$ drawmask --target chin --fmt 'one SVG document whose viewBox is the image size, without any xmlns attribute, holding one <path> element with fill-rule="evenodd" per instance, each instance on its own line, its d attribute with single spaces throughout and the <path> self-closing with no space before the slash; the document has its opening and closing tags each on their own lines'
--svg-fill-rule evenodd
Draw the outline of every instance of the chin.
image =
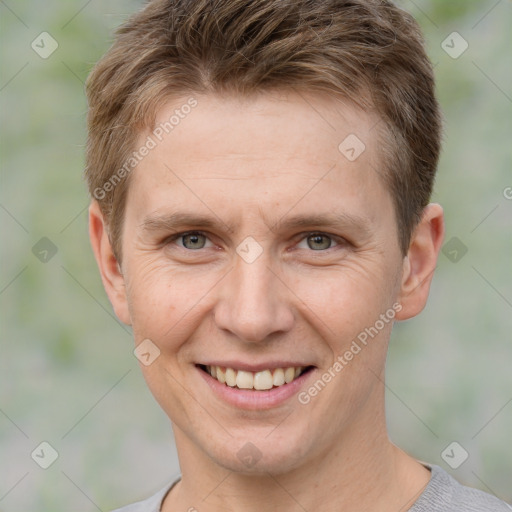
<svg viewBox="0 0 512 512">
<path fill-rule="evenodd" d="M 265 432 L 259 435 L 249 435 L 245 433 L 239 437 L 235 436 L 231 437 L 223 443 L 219 442 L 206 449 L 211 459 L 218 465 L 228 470 L 239 474 L 257 476 L 268 476 L 268 474 L 276 475 L 286 473 L 304 464 L 306 455 L 305 443 L 291 435 L 279 435 L 280 439 L 271 439 L 270 429 L 265 429 Z"/>
</svg>

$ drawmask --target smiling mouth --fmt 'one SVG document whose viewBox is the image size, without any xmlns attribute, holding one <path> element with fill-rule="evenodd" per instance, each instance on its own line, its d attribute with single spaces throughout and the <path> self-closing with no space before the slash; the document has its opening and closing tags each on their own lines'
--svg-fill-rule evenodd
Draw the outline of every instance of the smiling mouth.
<svg viewBox="0 0 512 512">
<path fill-rule="evenodd" d="M 234 388 L 249 390 L 262 391 L 280 387 L 290 383 L 302 375 L 308 372 L 314 368 L 313 366 L 307 366 L 280 368 L 270 369 L 254 372 L 239 370 L 227 367 L 204 365 L 197 365 L 200 369 L 208 374 L 222 384 Z"/>
</svg>

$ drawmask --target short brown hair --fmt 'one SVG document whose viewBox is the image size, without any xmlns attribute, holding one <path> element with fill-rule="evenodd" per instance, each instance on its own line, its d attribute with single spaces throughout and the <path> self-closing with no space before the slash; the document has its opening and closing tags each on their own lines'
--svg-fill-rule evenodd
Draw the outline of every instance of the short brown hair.
<svg viewBox="0 0 512 512">
<path fill-rule="evenodd" d="M 153 125 L 157 108 L 172 97 L 225 92 L 243 95 L 279 88 L 325 93 L 344 98 L 366 110 L 374 110 L 383 122 L 382 160 L 384 181 L 393 198 L 402 253 L 407 253 L 412 233 L 430 199 L 440 150 L 441 116 L 435 95 L 432 66 L 426 54 L 420 30 L 413 17 L 386 0 L 153 0 L 119 28 L 113 45 L 93 69 L 87 81 L 88 110 L 88 138 L 85 175 L 91 195 L 97 199 L 106 221 L 115 255 L 121 257 L 120 243 L 127 192 L 131 174 L 126 166 L 140 132 Z"/>
</svg>

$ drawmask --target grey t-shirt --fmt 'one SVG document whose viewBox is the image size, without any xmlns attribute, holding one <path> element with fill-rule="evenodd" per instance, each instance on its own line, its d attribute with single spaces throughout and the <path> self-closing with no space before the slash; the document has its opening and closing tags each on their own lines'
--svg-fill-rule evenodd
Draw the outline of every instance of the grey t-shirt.
<svg viewBox="0 0 512 512">
<path fill-rule="evenodd" d="M 482 491 L 467 487 L 460 484 L 439 466 L 423 464 L 431 470 L 431 478 L 426 488 L 408 512 L 510 512 L 512 507 L 495 497 Z M 118 509 L 112 512 L 161 512 L 161 506 L 164 498 L 173 486 L 177 483 L 180 479 L 167 486 L 149 499 Z"/>
</svg>

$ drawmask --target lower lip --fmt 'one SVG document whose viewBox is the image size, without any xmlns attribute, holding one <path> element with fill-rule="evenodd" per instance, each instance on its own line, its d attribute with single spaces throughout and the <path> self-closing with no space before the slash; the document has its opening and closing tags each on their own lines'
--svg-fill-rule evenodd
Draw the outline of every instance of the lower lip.
<svg viewBox="0 0 512 512">
<path fill-rule="evenodd" d="M 307 379 L 314 373 L 315 369 L 311 369 L 289 383 L 267 390 L 245 390 L 223 384 L 201 369 L 196 367 L 197 370 L 216 395 L 224 401 L 236 407 L 251 410 L 261 410 L 270 409 L 279 406 L 299 392 L 300 388 L 304 385 Z"/>
</svg>

